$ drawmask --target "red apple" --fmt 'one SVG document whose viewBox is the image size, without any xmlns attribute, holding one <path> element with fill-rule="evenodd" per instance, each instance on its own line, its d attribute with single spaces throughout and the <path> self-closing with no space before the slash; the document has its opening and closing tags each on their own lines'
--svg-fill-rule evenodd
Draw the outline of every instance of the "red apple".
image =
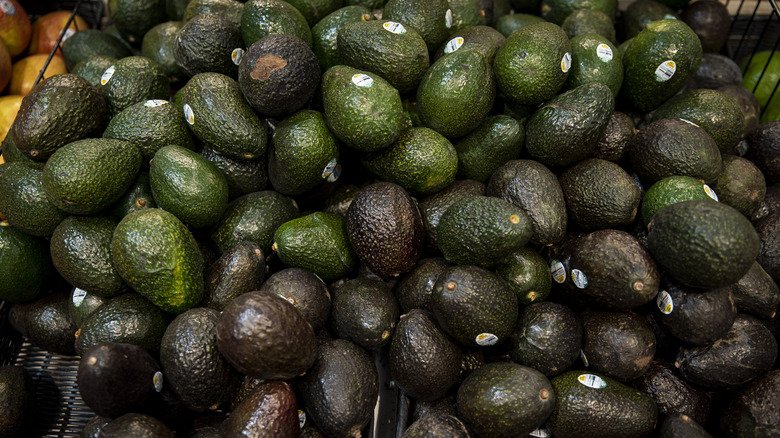
<svg viewBox="0 0 780 438">
<path fill-rule="evenodd" d="M 11 76 L 12 70 L 12 60 L 7 48 L 4 43 L 0 40 L 0 93 L 8 84 Z"/>
<path fill-rule="evenodd" d="M 23 52 L 27 47 L 31 38 L 32 25 L 26 12 L 17 0 L 0 0 L 0 38 L 5 44 L 11 56 L 15 57 Z"/>
<path fill-rule="evenodd" d="M 55 11 L 44 15 L 37 19 L 32 25 L 32 36 L 27 54 L 49 54 L 54 47 L 61 32 L 71 15 L 71 11 Z M 76 32 L 89 28 L 89 26 L 83 18 L 76 14 L 63 38 L 63 41 Z M 59 48 L 56 53 L 61 55 Z"/>
</svg>

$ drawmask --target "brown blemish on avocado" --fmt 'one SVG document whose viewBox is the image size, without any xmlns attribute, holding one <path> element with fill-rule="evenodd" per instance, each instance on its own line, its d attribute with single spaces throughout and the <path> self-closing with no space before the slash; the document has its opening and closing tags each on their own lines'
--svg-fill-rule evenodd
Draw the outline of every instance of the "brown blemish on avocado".
<svg viewBox="0 0 780 438">
<path fill-rule="evenodd" d="M 287 65 L 287 61 L 279 56 L 271 54 L 265 54 L 257 60 L 253 69 L 250 74 L 250 78 L 263 81 L 268 79 L 273 71 L 283 68 Z"/>
</svg>

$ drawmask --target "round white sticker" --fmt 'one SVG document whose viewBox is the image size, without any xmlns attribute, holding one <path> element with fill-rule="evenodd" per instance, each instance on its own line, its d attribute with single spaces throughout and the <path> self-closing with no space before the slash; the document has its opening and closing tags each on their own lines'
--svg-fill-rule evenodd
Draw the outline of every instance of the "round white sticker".
<svg viewBox="0 0 780 438">
<path fill-rule="evenodd" d="M 542 427 L 540 427 L 530 433 L 529 436 L 537 438 L 545 438 L 549 437 L 549 433 L 547 429 Z"/>
<path fill-rule="evenodd" d="M 612 60 L 614 55 L 612 49 L 606 44 L 598 44 L 596 51 L 598 56 L 601 61 L 605 62 L 609 62 Z"/>
<path fill-rule="evenodd" d="M 657 82 L 665 82 L 672 78 L 676 71 L 676 63 L 672 60 L 667 60 L 662 63 L 656 68 L 655 73 L 655 78 Z"/>
<path fill-rule="evenodd" d="M 72 301 L 75 307 L 79 307 L 83 301 L 87 294 L 87 292 L 81 289 L 77 288 L 73 290 L 73 296 Z"/>
<path fill-rule="evenodd" d="M 153 378 L 153 382 L 154 388 L 157 393 L 161 392 L 163 387 L 163 376 L 162 372 L 158 371 L 154 374 Z"/>
<path fill-rule="evenodd" d="M 452 39 L 445 45 L 444 52 L 448 54 L 453 52 L 457 50 L 463 45 L 465 41 L 463 37 L 457 37 Z"/>
<path fill-rule="evenodd" d="M 6 0 L 1 0 L 0 3 L 0 11 L 1 11 L 7 15 L 15 15 L 15 6 L 10 1 Z"/>
<path fill-rule="evenodd" d="M 716 201 L 719 201 L 719 199 L 716 193 L 706 184 L 704 184 L 703 187 L 706 194 L 712 199 Z"/>
<path fill-rule="evenodd" d="M 577 269 L 572 269 L 571 274 L 572 272 L 572 279 L 576 287 L 583 289 L 588 286 L 588 281 L 586 275 L 581 271 Z"/>
<path fill-rule="evenodd" d="M 668 13 L 663 16 L 664 19 L 677 19 L 677 17 L 671 14 L 668 14 Z"/>
<path fill-rule="evenodd" d="M 244 49 L 240 48 L 235 48 L 231 53 L 231 57 L 232 61 L 235 65 L 239 65 L 245 53 Z"/>
<path fill-rule="evenodd" d="M 452 27 L 453 23 L 453 14 L 451 9 L 446 10 L 445 19 L 445 24 L 448 29 Z"/>
<path fill-rule="evenodd" d="M 400 23 L 391 21 L 387 22 L 383 24 L 384 29 L 385 29 L 390 32 L 396 34 L 405 34 L 407 31 L 405 27 Z"/>
<path fill-rule="evenodd" d="M 185 120 L 191 125 L 193 125 L 195 120 L 194 118 L 194 114 L 192 109 L 189 105 L 185 103 L 183 106 L 183 111 L 185 116 Z"/>
<path fill-rule="evenodd" d="M 661 290 L 657 296 L 656 303 L 660 311 L 665 314 L 670 314 L 674 309 L 674 305 L 673 300 L 671 296 L 667 291 Z"/>
<path fill-rule="evenodd" d="M 566 272 L 563 264 L 558 260 L 553 260 L 550 267 L 550 270 L 553 280 L 557 282 L 557 283 L 561 283 L 565 282 L 566 278 Z"/>
<path fill-rule="evenodd" d="M 339 178 L 341 171 L 341 166 L 338 162 L 336 158 L 333 158 L 325 167 L 322 173 L 322 178 L 327 180 L 329 182 L 335 182 Z"/>
<path fill-rule="evenodd" d="M 104 72 L 101 77 L 101 85 L 104 85 L 110 80 L 113 75 L 115 71 L 115 67 L 116 66 L 112 65 L 111 66 L 107 68 Z"/>
<path fill-rule="evenodd" d="M 144 104 L 144 107 L 153 108 L 158 107 L 160 106 L 168 103 L 168 101 L 160 99 L 155 99 L 151 100 L 147 100 Z"/>
<path fill-rule="evenodd" d="M 601 377 L 591 374 L 582 374 L 577 378 L 580 383 L 590 388 L 596 389 L 600 389 L 604 388 L 608 385 Z"/>
<path fill-rule="evenodd" d="M 570 70 L 572 62 L 572 58 L 570 53 L 566 52 L 563 57 L 561 61 L 561 68 L 564 73 L 568 72 Z"/>
<path fill-rule="evenodd" d="M 495 345 L 498 341 L 498 337 L 491 333 L 482 333 L 477 335 L 475 341 L 480 346 L 490 346 Z"/>
<path fill-rule="evenodd" d="M 583 350 L 580 350 L 579 355 L 585 367 L 588 367 L 589 365 L 588 359 L 587 358 Z"/>
<path fill-rule="evenodd" d="M 299 423 L 300 428 L 303 428 L 305 424 L 306 420 L 306 415 L 304 411 L 299 409 L 298 411 L 298 415 Z"/>
<path fill-rule="evenodd" d="M 687 119 L 683 118 L 678 118 L 682 121 L 689 124 L 694 126 L 699 127 L 697 124 Z"/>
<path fill-rule="evenodd" d="M 365 74 L 359 73 L 361 74 L 356 74 L 352 76 L 352 82 L 356 85 L 360 87 L 366 88 L 370 88 L 373 84 L 373 79 L 369 76 Z"/>
</svg>

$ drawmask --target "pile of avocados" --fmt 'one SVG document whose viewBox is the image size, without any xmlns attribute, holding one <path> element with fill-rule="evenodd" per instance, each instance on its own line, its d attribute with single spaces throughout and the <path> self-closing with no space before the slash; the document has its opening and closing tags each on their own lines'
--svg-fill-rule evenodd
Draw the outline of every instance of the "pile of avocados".
<svg viewBox="0 0 780 438">
<path fill-rule="evenodd" d="M 79 392 L 96 416 L 84 426 L 81 437 L 367 437 L 371 421 L 384 437 L 780 437 L 778 343 L 780 328 L 780 121 L 759 123 L 760 108 L 724 47 L 730 17 L 723 4 L 710 0 L 635 0 L 622 7 L 610 0 L 108 0 L 109 27 L 76 32 L 61 44 L 69 72 L 42 80 L 24 100 L 3 145 L 0 178 L 0 300 L 9 305 L 8 326 L 38 348 L 77 359 Z M 21 366 L 0 367 L 0 436 L 34 436 L 36 383 Z M 398 425 L 373 416 L 379 392 L 397 387 L 405 410 Z"/>
</svg>

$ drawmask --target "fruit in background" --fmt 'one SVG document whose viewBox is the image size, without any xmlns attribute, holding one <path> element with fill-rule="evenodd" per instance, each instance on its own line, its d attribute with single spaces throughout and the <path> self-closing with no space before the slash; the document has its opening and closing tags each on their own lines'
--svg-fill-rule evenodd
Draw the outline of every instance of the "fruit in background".
<svg viewBox="0 0 780 438">
<path fill-rule="evenodd" d="M 8 91 L 10 94 L 27 95 L 34 86 L 39 73 L 46 63 L 49 54 L 36 54 L 25 57 L 13 64 L 11 78 Z M 44 73 L 43 78 L 47 78 L 57 74 L 67 73 L 67 69 L 63 57 L 54 55 L 51 60 Z"/>
<path fill-rule="evenodd" d="M 760 122 L 770 121 L 780 119 L 780 93 L 774 91 L 777 84 L 780 79 L 780 52 L 767 50 L 742 58 L 738 63 L 743 72 L 743 76 L 742 85 L 756 96 L 762 112 Z"/>
<path fill-rule="evenodd" d="M 70 18 L 71 11 L 54 11 L 37 18 L 32 25 L 32 34 L 27 54 L 49 54 L 56 44 L 62 30 Z M 63 37 L 63 41 L 77 32 L 89 28 L 88 24 L 80 15 L 75 15 L 73 20 L 66 31 Z M 57 54 L 61 56 L 61 50 L 57 48 Z"/>
<path fill-rule="evenodd" d="M 21 95 L 8 95 L 0 97 L 0 140 L 4 140 L 16 116 L 21 104 L 23 96 Z"/>
<path fill-rule="evenodd" d="M 25 9 L 21 6 L 17 0 L 0 0 L 0 38 L 5 44 L 11 56 L 14 57 L 22 53 L 27 47 L 31 38 L 32 26 Z"/>
<path fill-rule="evenodd" d="M 4 43 L 0 40 L 0 92 L 4 89 L 10 80 L 11 76 L 12 68 L 12 62 L 10 54 L 7 48 Z"/>
</svg>

